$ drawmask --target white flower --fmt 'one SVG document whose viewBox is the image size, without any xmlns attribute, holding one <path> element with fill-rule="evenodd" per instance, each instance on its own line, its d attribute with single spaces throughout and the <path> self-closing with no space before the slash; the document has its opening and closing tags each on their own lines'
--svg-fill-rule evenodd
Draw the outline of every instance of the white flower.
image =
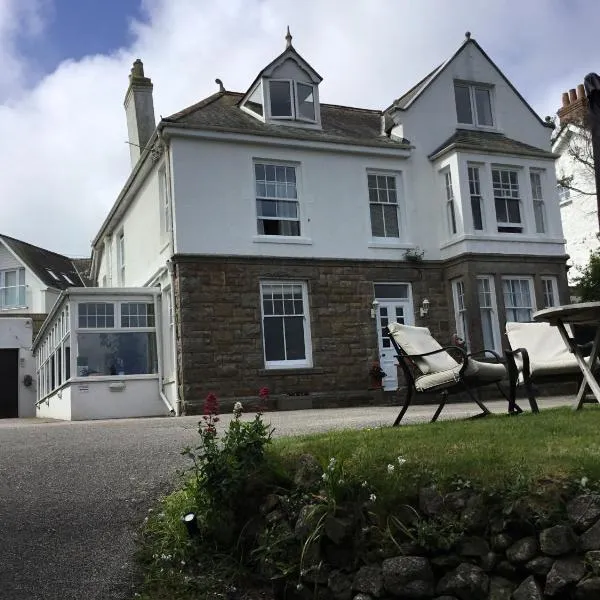
<svg viewBox="0 0 600 600">
<path fill-rule="evenodd" d="M 338 482 L 339 485 L 343 485 L 344 484 L 344 480 L 343 479 L 339 479 Z"/>
<path fill-rule="evenodd" d="M 366 480 L 362 482 L 362 487 L 365 488 L 368 486 L 368 482 Z"/>
<path fill-rule="evenodd" d="M 393 474 L 395 469 L 394 465 L 392 464 L 388 464 L 387 467 L 388 474 Z"/>
<path fill-rule="evenodd" d="M 408 461 L 404 458 L 399 456 L 397 459 L 399 465 L 401 466 Z"/>
<path fill-rule="evenodd" d="M 580 484 L 581 484 L 582 487 L 586 487 L 589 480 L 588 477 L 584 476 L 581 480 Z"/>
<path fill-rule="evenodd" d="M 375 502 L 376 500 L 376 495 L 373 493 L 371 493 L 369 497 L 369 499 L 371 502 Z"/>
<path fill-rule="evenodd" d="M 298 591 L 301 591 L 303 588 L 304 587 L 302 583 L 298 583 L 296 587 L 297 592 Z"/>
<path fill-rule="evenodd" d="M 336 462 L 336 459 L 332 457 L 333 458 L 330 458 L 328 466 L 328 470 L 333 470 L 335 466 Z"/>
<path fill-rule="evenodd" d="M 243 411 L 243 406 L 241 402 L 237 401 L 234 405 L 233 410 L 233 414 L 236 416 L 240 416 Z"/>
<path fill-rule="evenodd" d="M 327 481 L 328 480 L 328 476 L 327 473 L 323 473 L 322 476 L 321 475 L 323 481 Z"/>
</svg>

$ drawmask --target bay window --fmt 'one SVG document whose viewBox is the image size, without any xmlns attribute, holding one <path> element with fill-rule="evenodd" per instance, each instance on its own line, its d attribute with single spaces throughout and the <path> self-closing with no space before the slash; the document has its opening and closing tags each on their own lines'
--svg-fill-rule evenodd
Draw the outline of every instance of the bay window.
<svg viewBox="0 0 600 600">
<path fill-rule="evenodd" d="M 521 233 L 523 230 L 523 226 L 520 207 L 521 203 L 517 171 L 503 168 L 494 168 L 492 171 L 492 179 L 497 225 L 498 232 L 507 233 Z"/>
<path fill-rule="evenodd" d="M 507 278 L 503 278 L 503 292 L 506 315 L 506 321 L 513 322 L 530 322 L 534 311 L 533 290 L 533 282 L 531 278 Z"/>
</svg>

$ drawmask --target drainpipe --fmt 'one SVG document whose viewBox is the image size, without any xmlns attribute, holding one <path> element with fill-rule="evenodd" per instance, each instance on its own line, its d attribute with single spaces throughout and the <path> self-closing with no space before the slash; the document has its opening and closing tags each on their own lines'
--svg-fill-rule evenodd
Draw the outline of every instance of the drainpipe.
<svg viewBox="0 0 600 600">
<path fill-rule="evenodd" d="M 171 416 L 175 416 L 176 412 L 164 393 L 163 369 L 162 352 L 163 348 L 162 341 L 162 311 L 160 294 L 155 294 L 155 306 L 157 343 L 157 350 L 160 349 L 157 353 L 158 367 L 158 386 L 160 398 L 168 409 Z"/>
<path fill-rule="evenodd" d="M 178 361 L 177 344 L 176 325 L 175 327 L 175 337 L 173 346 L 174 370 L 174 382 L 176 393 L 176 415 L 179 416 L 182 412 L 182 401 L 179 392 Z M 172 310 L 175 318 L 176 313 L 174 288 L 173 271 L 173 263 L 169 258 L 167 265 L 169 273 L 171 304 Z"/>
</svg>

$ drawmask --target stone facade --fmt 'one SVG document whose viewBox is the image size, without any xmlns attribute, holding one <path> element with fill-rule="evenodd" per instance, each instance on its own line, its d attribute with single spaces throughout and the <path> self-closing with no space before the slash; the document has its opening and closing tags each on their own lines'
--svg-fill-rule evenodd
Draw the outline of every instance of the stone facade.
<svg viewBox="0 0 600 600">
<path fill-rule="evenodd" d="M 174 258 L 174 271 L 179 392 L 186 413 L 197 412 L 207 392 L 214 391 L 223 400 L 256 398 L 259 388 L 268 386 L 280 409 L 327 406 L 348 406 L 361 402 L 386 401 L 369 390 L 369 367 L 378 357 L 376 323 L 370 314 L 374 293 L 373 284 L 379 282 L 411 283 L 415 312 L 415 324 L 429 327 L 433 335 L 442 343 L 449 343 L 451 334 L 456 330 L 451 285 L 453 279 L 464 278 L 468 306 L 478 306 L 475 278 L 478 274 L 493 275 L 496 280 L 496 292 L 501 331 L 504 329 L 501 275 L 525 275 L 533 277 L 538 308 L 542 308 L 541 276 L 549 275 L 557 277 L 561 301 L 567 301 L 568 295 L 564 258 L 488 256 L 464 256 L 444 263 L 432 261 L 413 263 L 406 262 L 226 257 L 180 255 Z M 265 369 L 261 325 L 260 280 L 302 281 L 307 282 L 313 367 L 279 370 Z M 483 346 L 477 310 L 469 310 L 470 337 L 474 350 Z M 418 308 L 426 296 L 430 302 L 429 314 L 421 319 Z"/>
</svg>

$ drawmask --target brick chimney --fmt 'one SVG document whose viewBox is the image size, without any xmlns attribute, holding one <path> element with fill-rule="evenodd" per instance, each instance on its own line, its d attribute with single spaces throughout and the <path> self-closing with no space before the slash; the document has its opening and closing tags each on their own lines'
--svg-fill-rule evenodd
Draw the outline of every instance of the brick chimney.
<svg viewBox="0 0 600 600">
<path fill-rule="evenodd" d="M 575 122 L 578 123 L 587 119 L 587 101 L 583 84 L 579 84 L 576 89 L 572 89 L 562 94 L 562 106 L 557 112 L 559 119 L 560 126 Z"/>
<path fill-rule="evenodd" d="M 133 64 L 129 78 L 129 83 L 124 102 L 126 114 L 130 155 L 132 169 L 134 168 L 141 154 L 151 137 L 156 127 L 153 103 L 153 85 L 150 78 L 145 77 L 142 60 L 137 59 Z"/>
</svg>

